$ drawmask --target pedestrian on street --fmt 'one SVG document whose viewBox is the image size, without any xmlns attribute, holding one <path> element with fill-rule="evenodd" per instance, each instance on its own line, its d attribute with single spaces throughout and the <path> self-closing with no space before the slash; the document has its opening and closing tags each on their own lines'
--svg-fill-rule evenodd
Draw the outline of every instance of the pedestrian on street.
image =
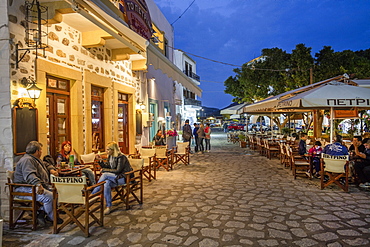
<svg viewBox="0 0 370 247">
<path fill-rule="evenodd" d="M 197 132 L 199 128 L 199 125 L 196 123 L 194 123 L 193 135 L 195 146 L 194 150 L 196 154 L 196 151 L 197 153 L 199 148 L 198 145 L 198 136 Z"/>
<path fill-rule="evenodd" d="M 184 142 L 189 142 L 189 152 L 191 152 L 191 147 L 192 131 L 191 126 L 189 124 L 189 120 L 188 118 L 185 122 L 185 123 L 182 129 L 183 135 L 182 133 L 183 141 Z"/>
<path fill-rule="evenodd" d="M 204 126 L 203 124 L 200 124 L 199 128 L 197 132 L 198 136 L 198 144 L 199 152 L 197 153 L 204 153 L 204 148 L 203 141 L 205 137 Z"/>
<path fill-rule="evenodd" d="M 208 122 L 206 125 L 205 131 L 204 129 L 205 135 L 205 150 L 206 152 L 210 152 L 211 146 L 210 142 L 211 136 L 211 130 L 210 125 Z"/>
</svg>

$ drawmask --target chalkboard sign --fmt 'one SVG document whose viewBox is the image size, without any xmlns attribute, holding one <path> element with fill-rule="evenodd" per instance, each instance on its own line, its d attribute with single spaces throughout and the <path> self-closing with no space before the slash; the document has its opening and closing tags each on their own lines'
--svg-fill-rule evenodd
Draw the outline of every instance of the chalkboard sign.
<svg viewBox="0 0 370 247">
<path fill-rule="evenodd" d="M 13 125 L 14 147 L 14 152 L 16 155 L 25 154 L 27 144 L 31 141 L 38 141 L 38 137 L 37 114 L 37 109 L 31 109 L 27 107 L 23 108 L 13 107 Z"/>
</svg>

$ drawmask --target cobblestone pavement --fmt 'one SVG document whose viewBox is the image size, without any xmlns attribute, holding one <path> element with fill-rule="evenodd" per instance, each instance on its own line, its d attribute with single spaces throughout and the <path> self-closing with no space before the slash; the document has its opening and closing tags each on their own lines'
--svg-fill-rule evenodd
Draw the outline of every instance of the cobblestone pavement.
<svg viewBox="0 0 370 247">
<path fill-rule="evenodd" d="M 170 172 L 159 171 L 157 180 L 146 184 L 144 192 L 144 204 L 135 206 L 131 210 L 125 211 L 122 204 L 114 204 L 114 211 L 105 218 L 105 226 L 91 228 L 92 237 L 85 238 L 80 230 L 73 225 L 56 235 L 50 233 L 50 228 L 35 231 L 19 230 L 9 231 L 6 224 L 4 228 L 3 246 L 129 246 L 133 247 L 148 246 L 158 247 L 173 246 L 199 246 L 203 247 L 228 246 L 370 246 L 370 192 L 360 190 L 351 186 L 350 193 L 343 192 L 335 187 L 320 190 L 318 179 L 298 178 L 294 180 L 289 169 L 283 168 L 277 159 L 269 160 L 247 149 L 242 149 L 236 144 L 228 143 L 224 133 L 219 132 L 212 135 L 212 149 L 210 153 L 191 155 L 191 166 L 180 165 Z"/>
</svg>

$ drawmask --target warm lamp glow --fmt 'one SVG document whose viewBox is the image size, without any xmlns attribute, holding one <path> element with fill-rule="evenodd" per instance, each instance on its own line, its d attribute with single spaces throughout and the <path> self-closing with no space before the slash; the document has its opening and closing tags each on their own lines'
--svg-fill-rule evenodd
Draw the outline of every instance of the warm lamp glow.
<svg viewBox="0 0 370 247">
<path fill-rule="evenodd" d="M 28 93 L 31 99 L 32 98 L 34 100 L 38 99 L 40 97 L 41 91 L 42 89 L 37 87 L 34 82 L 33 84 L 32 82 L 32 85 L 28 88 L 27 89 Z"/>
</svg>

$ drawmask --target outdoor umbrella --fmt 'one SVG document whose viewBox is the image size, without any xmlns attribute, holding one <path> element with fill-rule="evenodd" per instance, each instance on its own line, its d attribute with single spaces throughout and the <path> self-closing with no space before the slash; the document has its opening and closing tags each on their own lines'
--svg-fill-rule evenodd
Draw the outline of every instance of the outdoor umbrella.
<svg viewBox="0 0 370 247">
<path fill-rule="evenodd" d="M 346 110 L 355 109 L 370 109 L 370 89 L 356 86 L 349 85 L 341 82 L 336 81 L 332 81 L 312 89 L 308 91 L 300 93 L 295 96 L 285 100 L 279 102 L 277 109 L 284 109 L 330 109 L 331 113 L 331 119 L 330 117 L 331 124 L 330 141 L 334 140 L 333 139 L 333 125 L 334 109 Z"/>
</svg>

